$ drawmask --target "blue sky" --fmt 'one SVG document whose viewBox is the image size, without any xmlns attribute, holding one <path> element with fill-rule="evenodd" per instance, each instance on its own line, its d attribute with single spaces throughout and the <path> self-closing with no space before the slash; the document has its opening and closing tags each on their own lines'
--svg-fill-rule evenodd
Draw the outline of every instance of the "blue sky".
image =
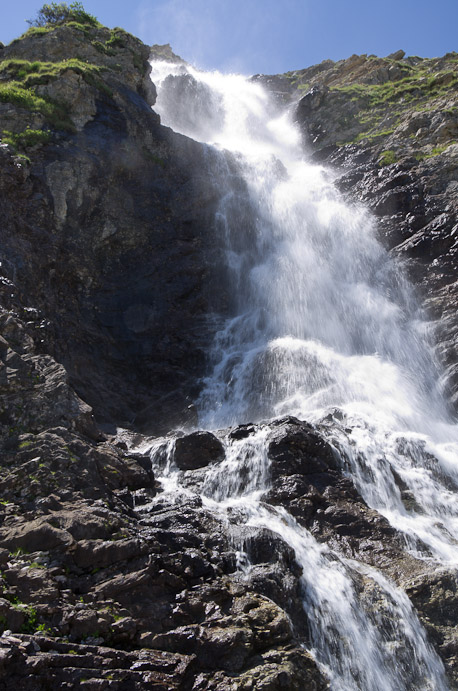
<svg viewBox="0 0 458 691">
<path fill-rule="evenodd" d="M 458 49 L 458 0 L 129 0 L 83 0 L 84 7 L 109 27 L 120 26 L 141 38 L 145 43 L 170 43 L 178 55 L 202 68 L 246 73 L 277 73 L 306 67 L 328 58 L 338 60 L 357 52 L 384 56 L 402 47 L 408 55 L 437 56 Z M 7 43 L 28 28 L 25 20 L 35 16 L 42 3 L 31 0 L 20 0 L 4 6 L 0 28 L 0 40 Z"/>
</svg>

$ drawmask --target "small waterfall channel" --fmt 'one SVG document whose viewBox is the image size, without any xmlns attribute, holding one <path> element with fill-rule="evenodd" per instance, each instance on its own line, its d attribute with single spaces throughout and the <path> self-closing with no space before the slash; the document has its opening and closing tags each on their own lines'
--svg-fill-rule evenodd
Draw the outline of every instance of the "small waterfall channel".
<svg viewBox="0 0 458 691">
<path fill-rule="evenodd" d="M 260 422 L 254 434 L 240 440 L 216 431 L 225 447 L 225 460 L 204 470 L 200 491 L 204 505 L 223 518 L 234 511 L 247 526 L 269 529 L 291 546 L 302 569 L 303 606 L 311 627 L 311 651 L 335 691 L 448 690 L 442 663 L 432 648 L 406 595 L 377 571 L 334 553 L 298 524 L 285 508 L 268 506 L 259 499 L 269 487 L 268 421 L 289 414 L 319 426 L 366 503 L 385 517 L 404 537 L 408 552 L 436 566 L 456 567 L 458 563 L 458 432 L 440 395 L 439 375 L 425 337 L 426 329 L 408 284 L 376 238 L 374 221 L 363 208 L 346 205 L 333 185 L 333 173 L 306 160 L 299 133 L 287 112 L 276 108 L 260 85 L 241 76 L 201 72 L 187 65 L 160 61 L 152 64 L 152 79 L 158 89 L 157 109 L 164 125 L 206 144 L 220 201 L 215 217 L 215 241 L 222 248 L 231 295 L 230 313 L 221 317 L 210 357 L 210 366 L 198 403 L 200 429 L 218 430 L 250 422 Z M 173 459 L 174 440 L 151 447 L 151 455 L 166 494 L 186 493 Z M 239 547 L 240 569 L 251 569 L 242 543 Z"/>
</svg>

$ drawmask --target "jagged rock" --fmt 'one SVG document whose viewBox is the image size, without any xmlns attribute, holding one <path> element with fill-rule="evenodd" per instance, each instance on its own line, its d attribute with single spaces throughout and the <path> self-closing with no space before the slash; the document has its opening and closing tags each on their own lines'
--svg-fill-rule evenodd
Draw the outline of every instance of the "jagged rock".
<svg viewBox="0 0 458 691">
<path fill-rule="evenodd" d="M 82 540 L 77 543 L 73 556 L 76 565 L 81 568 L 86 568 L 90 566 L 94 568 L 106 567 L 110 565 L 140 556 L 149 552 L 146 544 L 142 544 L 137 540 L 121 540 L 123 539 L 112 542 L 97 540 Z"/>
<path fill-rule="evenodd" d="M 339 468 L 339 463 L 332 449 L 316 431 L 312 426 L 293 418 L 288 418 L 276 421 L 274 435 L 269 444 L 268 451 L 269 457 L 272 461 L 271 472 L 274 479 L 280 478 L 286 475 L 311 475 Z"/>
<path fill-rule="evenodd" d="M 405 56 L 405 51 L 404 51 L 401 49 L 397 51 L 388 55 L 387 58 L 393 60 L 402 60 Z"/>
<path fill-rule="evenodd" d="M 421 565 L 404 553 L 402 541 L 388 522 L 375 511 L 369 508 L 359 495 L 350 479 L 342 475 L 343 461 L 315 428 L 294 418 L 285 418 L 273 422 L 268 452 L 271 463 L 270 474 L 273 482 L 263 498 L 269 503 L 286 507 L 299 523 L 307 527 L 318 540 L 323 540 L 348 557 L 357 554 L 360 560 L 384 570 L 394 577 L 401 567 L 412 574 L 421 571 Z M 295 569 L 291 562 L 289 568 Z"/>
<path fill-rule="evenodd" d="M 50 524 L 46 518 L 38 518 L 19 527 L 8 529 L 3 528 L 0 532 L 0 544 L 4 547 L 8 547 L 20 549 L 30 552 L 36 549 L 41 550 L 47 550 L 71 544 L 71 536 L 65 531 L 59 529 Z"/>
<path fill-rule="evenodd" d="M 326 87 L 315 86 L 300 100 L 297 107 L 298 109 L 298 118 L 306 118 L 310 116 L 312 112 L 317 110 L 322 104 L 329 91 L 330 90 Z"/>
<path fill-rule="evenodd" d="M 423 623 L 429 634 L 438 647 L 445 664 L 454 683 L 458 683 L 457 663 L 458 647 L 458 637 L 456 629 L 456 618 L 458 614 L 458 580 L 455 572 L 439 570 L 432 574 L 425 574 L 405 583 L 406 592 L 419 612 Z"/>
<path fill-rule="evenodd" d="M 40 636 L 33 639 L 29 636 L 22 634 L 17 636 L 3 636 L 0 640 L 0 659 L 1 669 L 0 688 L 6 690 L 11 682 L 22 691 L 43 691 L 51 685 L 65 689 L 70 684 L 83 684 L 87 688 L 102 688 L 115 685 L 120 687 L 139 691 L 152 683 L 156 689 L 165 691 L 182 688 L 189 688 L 193 658 L 177 654 L 154 651 L 139 651 L 127 652 L 110 648 L 91 645 L 81 645 Z M 9 675 L 5 679 L 6 669 Z"/>
<path fill-rule="evenodd" d="M 105 27 L 95 28 L 86 28 L 87 35 L 70 25 L 61 25 L 48 32 L 38 35 L 34 34 L 25 36 L 11 42 L 4 50 L 3 59 L 17 58 L 32 61 L 62 61 L 67 56 L 75 57 L 84 62 L 101 65 L 105 68 L 114 70 L 120 74 L 122 80 L 135 90 L 141 89 L 145 73 L 149 72 L 149 67 L 147 62 L 149 55 L 149 48 L 138 39 L 121 29 L 110 30 Z M 111 39 L 111 44 L 106 45 Z"/>
<path fill-rule="evenodd" d="M 246 438 L 250 436 L 250 434 L 254 433 L 256 430 L 255 426 L 251 424 L 245 425 L 240 425 L 236 427 L 230 431 L 229 435 L 231 439 L 242 439 Z"/>
</svg>

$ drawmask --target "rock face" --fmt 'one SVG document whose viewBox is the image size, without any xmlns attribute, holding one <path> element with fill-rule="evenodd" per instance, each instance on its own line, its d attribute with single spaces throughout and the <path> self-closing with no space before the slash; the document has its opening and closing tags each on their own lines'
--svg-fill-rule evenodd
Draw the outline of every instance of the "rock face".
<svg viewBox="0 0 458 691">
<path fill-rule="evenodd" d="M 216 329 L 214 313 L 224 315 L 230 308 L 220 248 L 212 231 L 218 192 L 214 181 L 219 165 L 202 146 L 163 127 L 152 109 L 156 93 L 148 78 L 148 48 L 122 31 L 68 24 L 42 32 L 32 31 L 1 50 L 0 77 L 0 567 L 0 688 L 33 691 L 55 688 L 117 689 L 322 690 L 329 684 L 304 646 L 311 646 L 311 624 L 303 606 L 302 570 L 291 547 L 266 528 L 238 527 L 236 511 L 220 517 L 205 506 L 200 495 L 205 473 L 223 467 L 226 443 L 251 438 L 261 427 L 246 425 L 214 434 L 201 431 L 151 440 L 140 434 L 162 434 L 196 419 L 193 407 L 205 369 L 205 353 Z M 380 167 L 380 144 L 366 139 L 337 147 L 343 132 L 360 132 L 354 84 L 379 85 L 398 81 L 420 62 L 395 54 L 386 59 L 352 58 L 342 64 L 327 62 L 299 73 L 259 79 L 276 93 L 279 105 L 299 98 L 297 117 L 320 158 L 340 166 L 340 188 L 370 204 L 380 219 L 380 232 L 393 251 L 404 257 L 428 307 L 441 323 L 436 333 L 440 356 L 447 362 L 451 397 L 456 393 L 457 374 L 454 348 L 458 331 L 455 309 L 456 144 L 416 161 L 410 138 L 405 153 L 400 144 L 413 131 L 425 151 L 454 137 L 454 114 L 409 113 L 390 135 L 399 145 L 398 161 Z M 405 553 L 400 536 L 359 495 L 322 430 L 290 417 L 264 425 L 271 473 L 262 501 L 274 508 L 286 507 L 297 522 L 338 554 L 379 569 L 406 589 L 446 666 L 452 684 L 457 682 L 455 616 L 458 599 L 456 579 L 449 573 L 436 573 Z M 456 58 L 447 57 L 435 64 L 439 111 L 453 92 Z M 182 472 L 184 490 L 172 501 L 156 477 L 171 462 Z M 227 185 L 238 185 L 233 161 L 227 160 Z M 176 59 L 169 46 L 155 46 L 157 57 Z M 247 575 L 240 566 L 240 544 L 252 565 Z M 152 471 L 147 446 L 157 448 L 158 470 Z M 115 426 L 130 427 L 124 436 L 115 436 Z M 350 123 L 335 123 L 339 108 Z M 434 125 L 437 139 L 420 133 Z"/>
<path fill-rule="evenodd" d="M 2 230 L 2 269 L 4 281 L 14 280 L 25 308 L 33 295 L 34 318 L 40 323 L 40 346 L 64 364 L 72 386 L 95 409 L 99 420 L 155 421 L 156 430 L 166 430 L 194 415 L 189 404 L 196 397 L 195 382 L 203 371 L 205 349 L 213 332 L 208 320 L 210 294 L 212 302 L 225 300 L 211 289 L 218 267 L 217 247 L 208 252 L 216 194 L 203 162 L 203 147 L 160 126 L 158 117 L 151 111 L 154 90 L 148 84 L 148 48 L 126 33 L 119 34 L 108 56 L 98 46 L 111 35 L 108 30 L 93 30 L 92 42 L 75 28 L 64 26 L 45 35 L 29 35 L 3 50 L 3 75 L 10 76 L 25 63 L 42 65 L 43 73 L 30 73 L 28 80 L 42 98 L 65 104 L 68 120 L 53 127 L 44 114 L 32 114 L 12 103 L 0 104 L 0 124 L 20 146 L 27 141 L 27 128 L 49 127 L 46 147 L 23 147 L 31 156 L 30 164 L 13 156 L 10 148 L 1 148 Z M 68 69 L 63 61 L 53 74 L 48 63 L 38 61 L 80 55 L 75 69 Z M 85 60 L 99 72 L 83 72 Z M 34 251 L 38 242 L 44 252 Z"/>
</svg>

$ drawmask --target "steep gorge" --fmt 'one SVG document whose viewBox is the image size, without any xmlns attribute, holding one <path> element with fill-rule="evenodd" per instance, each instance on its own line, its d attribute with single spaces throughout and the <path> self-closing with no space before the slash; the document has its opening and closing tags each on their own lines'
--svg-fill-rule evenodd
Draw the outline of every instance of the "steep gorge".
<svg viewBox="0 0 458 691">
<path fill-rule="evenodd" d="M 406 552 L 404 536 L 363 500 L 346 468 L 336 461 L 334 432 L 342 442 L 347 422 L 336 409 L 318 426 L 287 416 L 268 423 L 238 425 L 221 433 L 197 432 L 197 404 L 209 366 L 208 354 L 222 323 L 234 313 L 234 303 L 223 238 L 215 232 L 215 216 L 221 208 L 221 157 L 209 147 L 163 126 L 153 108 L 157 94 L 149 78 L 149 49 L 123 31 L 66 25 L 41 34 L 33 31 L 1 50 L 0 112 L 1 144 L 1 337 L 2 523 L 0 534 L 2 579 L 1 622 L 11 633 L 1 638 L 3 688 L 40 689 L 58 683 L 61 688 L 326 689 L 327 679 L 306 649 L 315 648 L 319 612 L 311 594 L 304 612 L 308 566 L 301 553 L 314 554 L 308 535 L 291 548 L 283 510 L 336 557 L 322 557 L 345 571 L 356 558 L 362 567 L 351 575 L 358 598 L 382 614 L 373 627 L 383 629 L 400 603 L 366 569 L 375 569 L 407 592 L 431 642 L 444 660 L 447 678 L 429 662 L 429 642 L 422 652 L 395 631 L 388 633 L 407 688 L 431 688 L 430 674 L 445 688 L 453 688 L 458 673 L 455 623 L 458 603 L 456 572 Z M 406 266 L 437 326 L 434 335 L 439 355 L 447 367 L 447 384 L 451 405 L 456 399 L 455 231 L 458 182 L 456 178 L 456 58 L 453 54 L 433 66 L 446 75 L 435 110 L 447 112 L 441 135 L 427 129 L 436 112 L 425 110 L 420 155 L 408 135 L 417 116 L 410 110 L 382 148 L 371 138 L 339 146 L 345 138 L 335 123 L 335 113 L 358 108 L 352 90 L 326 91 L 326 84 L 358 71 L 352 80 L 393 78 L 393 65 L 403 75 L 403 56 L 376 61 L 361 57 L 313 69 L 316 75 L 300 75 L 300 82 L 317 81 L 302 99 L 293 75 L 254 78 L 275 93 L 278 107 L 290 102 L 317 159 L 333 165 L 338 185 L 347 195 L 369 204 L 380 218 L 379 231 L 388 247 L 407 259 Z M 257 439 L 269 458 L 271 483 L 262 500 L 278 512 L 278 529 L 247 521 L 242 504 L 220 514 L 204 497 L 218 497 L 218 473 L 237 478 L 235 495 L 245 493 L 256 467 Z M 249 218 L 250 202 L 236 156 L 224 159 L 225 192 L 243 200 L 240 223 Z M 416 499 L 398 475 L 396 479 L 406 507 Z M 176 61 L 168 47 L 154 47 L 151 57 Z M 182 471 L 183 492 L 177 493 L 170 464 Z M 365 678 L 357 688 L 375 689 L 380 680 Z M 389 149 L 399 160 L 383 166 Z M 406 458 L 415 454 L 414 446 L 397 452 Z M 330 656 L 345 657 L 345 648 L 330 651 Z M 448 490 L 457 491 L 451 478 L 445 479 Z M 416 669 L 409 666 L 416 653 L 420 661 Z M 34 92 L 27 102 L 21 90 Z"/>
</svg>

